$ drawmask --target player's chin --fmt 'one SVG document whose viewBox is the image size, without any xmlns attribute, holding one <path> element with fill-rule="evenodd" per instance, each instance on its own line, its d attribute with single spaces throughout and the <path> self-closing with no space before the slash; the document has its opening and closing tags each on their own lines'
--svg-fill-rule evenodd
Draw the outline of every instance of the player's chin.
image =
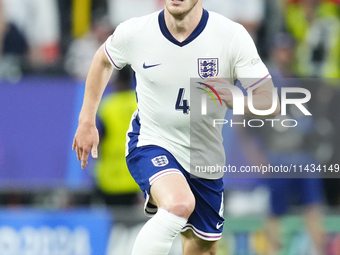
<svg viewBox="0 0 340 255">
<path fill-rule="evenodd" d="M 181 18 L 185 16 L 188 12 L 186 9 L 181 6 L 171 6 L 167 8 L 170 14 L 176 18 Z"/>
</svg>

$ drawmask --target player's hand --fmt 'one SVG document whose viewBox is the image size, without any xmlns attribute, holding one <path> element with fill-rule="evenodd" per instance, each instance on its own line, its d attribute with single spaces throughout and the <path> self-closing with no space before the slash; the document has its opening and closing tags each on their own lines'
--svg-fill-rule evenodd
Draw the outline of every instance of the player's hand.
<svg viewBox="0 0 340 255">
<path fill-rule="evenodd" d="M 226 80 L 221 78 L 208 78 L 204 80 L 204 83 L 211 86 L 217 93 L 223 102 L 226 104 L 227 108 L 232 109 L 233 109 L 233 97 L 231 92 L 228 88 L 218 87 L 221 86 L 226 85 L 230 85 L 229 81 Z M 215 100 L 219 100 L 216 94 L 214 93 L 212 93 L 213 96 Z"/>
<path fill-rule="evenodd" d="M 81 163 L 81 168 L 84 169 L 88 163 L 88 158 L 90 153 L 90 151 L 93 158 L 97 158 L 98 156 L 98 152 L 99 136 L 98 131 L 95 125 L 85 124 L 79 124 L 78 128 L 77 130 L 73 141 L 72 150 L 75 150 L 77 155 L 77 159 L 82 162 Z"/>
</svg>

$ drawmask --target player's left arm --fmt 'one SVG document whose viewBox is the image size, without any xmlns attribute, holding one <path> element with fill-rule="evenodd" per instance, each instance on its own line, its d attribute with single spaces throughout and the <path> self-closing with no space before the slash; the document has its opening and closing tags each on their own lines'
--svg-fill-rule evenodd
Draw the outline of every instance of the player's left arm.
<svg viewBox="0 0 340 255">
<path fill-rule="evenodd" d="M 262 85 L 252 90 L 252 101 L 253 107 L 257 110 L 267 110 L 271 108 L 274 100 L 273 95 L 273 90 L 274 86 L 271 79 L 267 79 Z M 224 85 L 222 84 L 229 85 L 231 84 L 225 79 L 219 78 L 210 78 L 205 81 L 205 83 L 213 87 L 220 97 L 221 99 L 226 105 L 228 109 L 233 109 L 233 96 L 231 91 L 227 88 L 222 86 Z M 280 106 L 279 99 L 276 93 L 277 100 L 276 109 L 271 114 L 265 115 L 257 115 L 252 113 L 249 108 L 248 103 L 248 96 L 244 96 L 244 113 L 249 116 L 257 118 L 271 118 L 276 116 L 280 111 Z M 214 95 L 216 101 L 218 99 L 216 95 Z"/>
<path fill-rule="evenodd" d="M 252 99 L 253 107 L 257 110 L 267 110 L 271 108 L 274 100 L 273 95 L 274 84 L 273 83 L 271 79 L 267 79 L 267 81 L 263 84 L 252 91 Z M 248 103 L 248 96 L 245 96 L 245 114 L 252 117 L 259 118 L 272 118 L 279 114 L 280 110 L 280 104 L 279 99 L 277 94 L 274 95 L 277 97 L 277 101 L 276 108 L 273 112 L 273 113 L 266 115 L 257 115 L 253 113 L 249 110 Z"/>
<path fill-rule="evenodd" d="M 244 89 L 248 90 L 248 96 L 244 97 L 245 101 L 244 104 L 245 106 L 244 113 L 252 117 L 259 118 L 269 118 L 274 117 L 279 113 L 280 109 L 279 101 L 277 97 L 277 92 L 273 97 L 273 90 L 274 86 L 268 70 L 264 63 L 262 61 L 258 53 L 254 42 L 249 34 L 243 26 L 239 26 L 231 46 L 231 59 L 234 60 L 234 75 L 233 80 L 238 79 Z M 252 105 L 257 111 L 272 110 L 272 104 L 275 104 L 274 100 L 277 101 L 276 106 L 272 113 L 265 115 L 258 115 L 251 112 L 248 103 L 248 97 L 251 92 L 252 98 Z M 232 106 L 232 101 L 229 101 L 230 105 L 226 101 L 227 107 Z M 256 86 L 253 90 L 252 86 Z"/>
</svg>

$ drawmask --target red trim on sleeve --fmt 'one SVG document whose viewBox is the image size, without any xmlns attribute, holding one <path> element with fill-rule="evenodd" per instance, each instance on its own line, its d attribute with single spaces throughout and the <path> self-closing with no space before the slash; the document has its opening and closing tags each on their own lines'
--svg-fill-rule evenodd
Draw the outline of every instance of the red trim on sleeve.
<svg viewBox="0 0 340 255">
<path fill-rule="evenodd" d="M 117 69 L 121 70 L 123 68 L 118 67 L 113 60 L 110 55 L 107 49 L 106 44 L 105 45 L 104 49 L 105 47 L 105 51 L 111 62 Z"/>
<path fill-rule="evenodd" d="M 267 75 L 255 83 L 246 88 L 246 90 L 256 85 L 262 81 L 270 76 L 269 72 Z"/>
</svg>

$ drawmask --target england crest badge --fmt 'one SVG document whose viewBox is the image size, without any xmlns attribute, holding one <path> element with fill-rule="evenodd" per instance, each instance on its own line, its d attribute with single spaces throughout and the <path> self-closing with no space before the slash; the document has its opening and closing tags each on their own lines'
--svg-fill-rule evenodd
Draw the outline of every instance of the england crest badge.
<svg viewBox="0 0 340 255">
<path fill-rule="evenodd" d="M 160 156 L 158 156 L 152 159 L 151 160 L 154 166 L 158 167 L 162 167 L 167 165 L 169 162 L 166 156 L 164 155 Z"/>
<path fill-rule="evenodd" d="M 218 74 L 219 67 L 218 66 L 218 58 L 199 58 L 198 61 L 198 72 L 200 77 L 204 79 L 207 78 L 212 77 L 216 77 Z"/>
</svg>

